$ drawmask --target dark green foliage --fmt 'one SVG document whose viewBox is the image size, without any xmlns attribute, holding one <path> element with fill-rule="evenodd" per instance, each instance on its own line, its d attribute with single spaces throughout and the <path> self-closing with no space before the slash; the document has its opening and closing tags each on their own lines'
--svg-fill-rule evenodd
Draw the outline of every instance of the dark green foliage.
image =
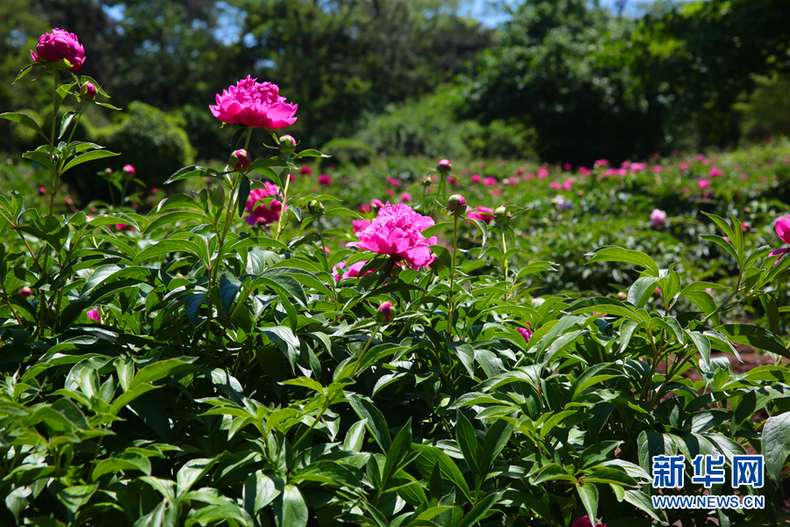
<svg viewBox="0 0 790 527">
<path fill-rule="evenodd" d="M 95 129 L 89 137 L 96 142 L 108 145 L 109 149 L 122 154 L 106 164 L 115 171 L 119 170 L 126 164 L 132 164 L 136 170 L 136 176 L 149 187 L 158 186 L 171 174 L 183 166 L 192 163 L 193 153 L 187 134 L 183 129 L 183 121 L 145 103 L 137 101 L 131 103 L 127 111 L 121 114 L 117 123 L 105 128 Z M 74 183 L 84 194 L 83 200 L 87 203 L 89 196 L 95 196 L 96 180 L 95 176 L 96 166 L 84 170 L 74 178 Z"/>
<path fill-rule="evenodd" d="M 633 81 L 618 49 L 618 44 L 627 39 L 634 26 L 632 21 L 615 17 L 605 9 L 591 7 L 583 0 L 564 0 L 548 2 L 526 3 L 519 7 L 507 23 L 497 44 L 481 56 L 475 75 L 464 80 L 465 115 L 489 122 L 494 119 L 522 118 L 537 131 L 536 150 L 541 157 L 549 161 L 588 164 L 599 158 L 627 159 L 633 156 L 646 157 L 661 145 L 660 125 L 663 115 L 659 106 L 648 97 L 634 98 L 627 93 Z"/>
</svg>

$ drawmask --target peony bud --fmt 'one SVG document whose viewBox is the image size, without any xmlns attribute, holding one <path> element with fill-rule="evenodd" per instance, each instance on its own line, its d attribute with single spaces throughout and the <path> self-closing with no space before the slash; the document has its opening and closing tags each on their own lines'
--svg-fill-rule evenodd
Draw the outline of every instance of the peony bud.
<svg viewBox="0 0 790 527">
<path fill-rule="evenodd" d="M 136 174 L 136 170 L 132 165 L 128 164 L 126 164 L 122 169 L 122 171 L 125 176 L 132 177 Z"/>
<path fill-rule="evenodd" d="M 315 217 L 322 216 L 325 212 L 325 207 L 322 202 L 317 200 L 313 200 L 308 203 L 307 207 L 309 212 Z"/>
<path fill-rule="evenodd" d="M 235 169 L 246 169 L 250 167 L 251 163 L 250 157 L 248 153 L 245 149 L 236 149 L 231 155 L 229 164 Z"/>
<path fill-rule="evenodd" d="M 93 100 L 96 98 L 97 90 L 96 86 L 90 82 L 87 82 L 81 86 L 80 92 L 83 99 L 88 100 Z"/>
<path fill-rule="evenodd" d="M 430 186 L 432 183 L 431 177 L 427 176 L 422 179 L 422 185 L 426 187 Z"/>
<path fill-rule="evenodd" d="M 285 134 L 278 139 L 279 143 L 279 148 L 282 153 L 293 153 L 296 145 L 296 141 L 291 135 Z"/>
<path fill-rule="evenodd" d="M 454 194 L 449 197 L 447 206 L 447 210 L 455 215 L 461 215 L 465 212 L 466 208 L 467 202 L 463 196 L 459 194 Z"/>
<path fill-rule="evenodd" d="M 449 173 L 451 169 L 451 162 L 447 159 L 443 159 L 438 162 L 437 167 L 437 171 L 445 173 Z"/>
<path fill-rule="evenodd" d="M 46 194 L 46 188 L 43 186 L 39 186 L 37 190 L 39 196 L 42 196 Z"/>
<path fill-rule="evenodd" d="M 31 296 L 33 293 L 32 289 L 28 287 L 25 286 L 20 289 L 20 294 L 25 297 Z"/>
<path fill-rule="evenodd" d="M 503 205 L 502 205 L 495 209 L 494 214 L 495 218 L 501 218 L 507 215 L 507 211 L 505 206 Z"/>
<path fill-rule="evenodd" d="M 377 315 L 380 322 L 391 322 L 394 318 L 396 314 L 396 309 L 390 301 L 386 301 L 379 306 Z"/>
</svg>

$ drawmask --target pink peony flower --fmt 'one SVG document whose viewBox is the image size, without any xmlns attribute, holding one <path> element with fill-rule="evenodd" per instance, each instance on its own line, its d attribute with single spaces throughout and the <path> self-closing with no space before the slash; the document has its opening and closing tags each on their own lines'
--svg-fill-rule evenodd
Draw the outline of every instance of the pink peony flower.
<svg viewBox="0 0 790 527">
<path fill-rule="evenodd" d="M 679 168 L 679 169 L 684 171 L 688 170 L 688 165 L 685 163 L 680 163 Z"/>
<path fill-rule="evenodd" d="M 724 175 L 724 172 L 716 166 L 714 165 L 710 170 L 708 175 L 712 178 L 715 177 L 720 177 Z"/>
<path fill-rule="evenodd" d="M 606 159 L 599 159 L 594 162 L 593 166 L 597 168 L 598 167 L 609 166 L 610 162 Z"/>
<path fill-rule="evenodd" d="M 449 184 L 454 185 L 458 185 L 459 183 L 459 181 L 455 178 L 452 176 L 448 176 L 447 181 Z"/>
<path fill-rule="evenodd" d="M 667 217 L 667 215 L 665 211 L 658 209 L 654 209 L 650 215 L 650 222 L 653 227 L 659 227 L 663 224 Z"/>
<path fill-rule="evenodd" d="M 333 265 L 332 274 L 336 282 L 339 282 L 344 279 L 358 277 L 361 270 L 368 261 L 362 261 L 352 264 L 341 276 L 340 272 L 346 268 L 346 261 L 344 260 L 334 266 Z M 369 270 L 365 275 L 373 272 L 373 270 Z"/>
<path fill-rule="evenodd" d="M 401 202 L 406 203 L 408 203 L 412 201 L 412 197 L 410 193 L 406 192 L 402 192 L 404 193 L 401 193 L 400 198 Z"/>
<path fill-rule="evenodd" d="M 248 75 L 246 79 L 240 80 L 235 86 L 231 86 L 215 96 L 216 104 L 208 106 L 215 117 L 226 123 L 234 123 L 246 126 L 275 130 L 287 127 L 295 123 L 297 119 L 295 115 L 298 105 L 285 102 L 285 97 L 279 96 L 279 90 L 278 86 L 269 82 L 259 83 Z"/>
<path fill-rule="evenodd" d="M 490 177 L 486 177 L 483 181 L 484 186 L 493 186 L 497 184 L 497 180 L 495 177 L 489 176 Z"/>
<path fill-rule="evenodd" d="M 395 191 L 392 189 L 388 189 L 384 192 L 390 197 L 394 197 L 395 195 Z"/>
<path fill-rule="evenodd" d="M 390 176 L 386 177 L 386 182 L 391 185 L 397 188 L 400 188 L 402 184 L 401 181 L 396 178 L 394 178 Z"/>
<path fill-rule="evenodd" d="M 567 171 L 570 171 L 572 169 L 572 165 L 570 163 L 566 163 L 563 165 L 563 169 Z"/>
<path fill-rule="evenodd" d="M 706 160 L 706 156 L 703 154 L 699 154 L 696 156 L 696 160 L 699 162 L 702 162 Z"/>
<path fill-rule="evenodd" d="M 264 182 L 265 188 L 259 188 L 251 190 L 246 206 L 246 211 L 250 214 L 244 218 L 250 226 L 255 225 L 267 225 L 279 221 L 283 206 L 277 199 L 274 199 L 266 206 L 263 202 L 254 209 L 256 203 L 264 198 L 278 195 L 279 191 L 278 187 L 268 182 Z"/>
<path fill-rule="evenodd" d="M 371 220 L 352 220 L 353 230 L 354 233 L 359 233 L 363 231 L 371 224 Z"/>
<path fill-rule="evenodd" d="M 322 174 L 318 179 L 317 181 L 319 185 L 326 186 L 331 186 L 332 184 L 332 178 L 327 174 Z"/>
<path fill-rule="evenodd" d="M 97 93 L 97 88 L 93 83 L 89 82 L 85 82 L 81 88 L 81 96 L 86 100 L 95 100 Z"/>
<path fill-rule="evenodd" d="M 534 332 L 533 327 L 530 323 L 526 322 L 527 326 L 529 326 L 529 329 L 522 327 L 523 328 L 518 328 L 518 332 L 522 335 L 526 342 L 529 342 Z"/>
<path fill-rule="evenodd" d="M 571 527 L 593 527 L 589 516 L 585 515 L 573 523 Z M 607 527 L 605 524 L 596 523 L 594 527 Z"/>
<path fill-rule="evenodd" d="M 88 318 L 92 320 L 99 321 L 100 321 L 100 314 L 98 310 L 99 309 L 92 309 L 87 312 L 87 314 Z"/>
<path fill-rule="evenodd" d="M 393 305 L 390 301 L 386 301 L 379 306 L 378 311 L 378 317 L 380 322 L 391 322 L 394 318 L 396 311 Z"/>
<path fill-rule="evenodd" d="M 363 205 L 365 204 L 359 206 L 359 208 L 360 212 L 363 213 L 370 212 L 371 210 L 371 206 L 369 205 Z"/>
<path fill-rule="evenodd" d="M 491 208 L 480 206 L 478 206 L 476 212 L 470 212 L 466 215 L 470 219 L 474 219 L 483 221 L 488 224 L 493 220 L 493 211 Z"/>
<path fill-rule="evenodd" d="M 566 191 L 571 191 L 574 183 L 574 180 L 568 177 L 562 185 L 562 189 Z"/>
<path fill-rule="evenodd" d="M 380 199 L 376 198 L 371 201 L 370 206 L 372 209 L 376 211 L 376 212 L 383 207 L 384 207 L 384 204 Z"/>
<path fill-rule="evenodd" d="M 563 187 L 562 186 L 559 182 L 553 181 L 549 184 L 550 188 L 557 190 L 559 190 Z"/>
<path fill-rule="evenodd" d="M 780 239 L 786 243 L 790 243 L 790 213 L 786 217 L 782 217 L 778 219 L 775 225 L 775 230 Z M 776 250 L 770 253 L 769 256 L 782 255 L 790 251 L 790 248 L 785 248 Z"/>
<path fill-rule="evenodd" d="M 428 247 L 437 243 L 436 236 L 427 240 L 421 231 L 435 224 L 433 219 L 419 214 L 406 204 L 391 205 L 388 201 L 379 211 L 378 215 L 365 230 L 358 234 L 360 241 L 348 245 L 357 247 L 384 255 L 389 255 L 403 260 L 408 264 L 415 267 L 421 267 L 426 266 L 433 262 L 434 256 Z"/>
<path fill-rule="evenodd" d="M 311 176 L 313 171 L 312 170 L 310 166 L 304 166 L 300 167 L 299 172 L 300 176 L 301 175 Z"/>
<path fill-rule="evenodd" d="M 590 175 L 591 171 L 591 170 L 585 167 L 580 167 L 579 169 L 579 173 L 581 173 L 583 177 L 587 177 Z"/>
<path fill-rule="evenodd" d="M 712 185 L 711 184 L 710 180 L 706 179 L 702 178 L 704 179 L 699 179 L 697 183 L 700 190 L 704 190 L 710 187 Z"/>
<path fill-rule="evenodd" d="M 476 174 L 473 174 L 471 177 L 471 182 L 477 184 L 475 183 L 480 183 L 482 179 L 480 175 Z"/>
<path fill-rule="evenodd" d="M 67 31 L 56 28 L 50 33 L 46 33 L 39 38 L 35 52 L 31 50 L 30 53 L 35 63 L 46 65 L 45 63 L 58 63 L 64 61 L 70 71 L 78 71 L 82 66 L 85 60 L 83 47 L 79 42 L 77 36 Z"/>
<path fill-rule="evenodd" d="M 652 168 L 653 172 L 655 173 L 659 173 L 663 172 L 663 166 L 659 165 L 654 165 Z"/>
<path fill-rule="evenodd" d="M 544 166 L 540 166 L 538 170 L 537 177 L 541 180 L 546 178 L 549 177 L 549 173 L 548 169 Z"/>
</svg>

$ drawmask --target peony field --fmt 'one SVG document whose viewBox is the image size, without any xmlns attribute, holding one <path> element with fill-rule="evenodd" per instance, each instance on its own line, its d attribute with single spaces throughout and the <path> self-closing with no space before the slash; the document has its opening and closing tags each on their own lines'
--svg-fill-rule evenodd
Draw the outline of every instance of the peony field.
<svg viewBox="0 0 790 527">
<path fill-rule="evenodd" d="M 214 61 L 218 72 L 183 73 L 201 98 L 169 111 L 91 69 L 121 52 L 115 44 L 91 48 L 100 33 L 24 22 L 6 41 L 18 58 L 1 63 L 0 120 L 0 340 L 0 526 L 75 527 L 742 527 L 790 525 L 790 134 L 780 127 L 788 102 L 772 106 L 770 127 L 757 109 L 768 92 L 790 101 L 779 88 L 790 60 L 790 38 L 754 1 L 646 4 L 641 12 L 577 0 L 515 2 L 505 22 L 464 22 L 457 3 L 411 4 L 393 0 L 377 6 L 396 20 L 401 8 L 426 25 L 457 20 L 456 32 L 488 38 L 477 69 L 457 64 L 460 77 L 416 98 L 395 99 L 396 80 L 376 86 L 375 76 L 322 77 L 321 99 L 290 68 L 303 64 L 309 75 L 347 66 L 338 58 L 312 70 L 285 51 L 237 63 L 210 53 L 179 56 L 168 68 Z M 698 107 L 681 83 L 693 78 L 682 62 L 697 41 L 680 30 L 703 34 L 718 21 L 743 36 L 742 54 L 776 45 L 775 60 L 750 61 L 742 80 L 769 91 L 731 91 L 695 80 L 695 92 L 709 102 Z M 298 32 L 281 1 L 262 2 L 258 8 L 233 1 L 205 4 L 226 31 L 238 10 L 242 27 L 269 27 L 222 49 L 290 41 L 273 30 Z M 348 38 L 385 38 L 368 2 L 291 6 L 301 25 L 361 17 Z M 141 2 L 95 8 L 119 28 L 121 41 L 160 24 L 221 38 L 166 11 L 146 17 Z M 656 62 L 612 66 L 649 37 Z M 166 49 L 150 34 L 146 45 L 125 56 L 145 58 Z M 540 63 L 555 43 L 574 68 Z M 409 69 L 415 91 L 423 75 L 439 74 L 439 62 Z M 367 79 L 365 102 L 346 97 L 352 79 Z M 747 68 L 713 45 L 714 65 Z M 665 65 L 678 77 L 649 92 Z M 628 106 L 637 89 L 659 97 Z M 117 60 L 119 79 L 140 66 Z M 600 34 L 575 33 L 577 17 Z M 641 80 L 618 92 L 625 71 Z M 651 104 L 660 99 L 676 113 L 662 114 Z M 591 110 L 587 93 L 608 94 Z M 151 64 L 138 78 L 156 83 Z M 564 94 L 549 105 L 540 99 L 548 92 Z M 31 10 L 37 23 L 58 20 Z M 578 80 L 590 67 L 597 81 Z M 528 72 L 512 81 L 514 67 Z"/>
</svg>

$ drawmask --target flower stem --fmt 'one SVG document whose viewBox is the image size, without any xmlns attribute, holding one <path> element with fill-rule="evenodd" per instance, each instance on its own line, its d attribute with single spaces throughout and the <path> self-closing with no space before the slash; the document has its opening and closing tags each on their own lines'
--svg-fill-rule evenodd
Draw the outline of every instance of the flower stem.
<svg viewBox="0 0 790 527">
<path fill-rule="evenodd" d="M 328 262 L 326 256 L 326 247 L 324 239 L 323 230 L 322 228 L 321 217 L 317 215 L 316 220 L 318 224 L 318 228 L 321 239 L 322 252 L 325 270 L 328 274 L 329 271 L 328 266 Z"/>
<path fill-rule="evenodd" d="M 505 232 L 504 227 L 502 230 L 502 235 L 503 257 L 503 265 L 504 277 L 507 281 L 508 273 L 508 266 L 506 252 L 507 254 L 507 248 Z"/>
<path fill-rule="evenodd" d="M 206 353 L 210 354 L 210 343 L 212 339 L 212 331 L 211 327 L 213 315 L 213 298 L 211 295 L 212 290 L 217 281 L 219 272 L 223 260 L 223 256 L 224 243 L 231 223 L 235 215 L 237 195 L 237 190 L 242 177 L 246 177 L 243 173 L 239 173 L 232 182 L 226 209 L 225 222 L 222 233 L 218 239 L 218 249 L 217 258 L 209 272 L 209 282 L 207 292 L 209 299 L 207 317 L 206 340 Z M 248 146 L 251 138 L 252 128 L 248 128 L 247 136 L 245 144 L 245 151 Z"/>
<path fill-rule="evenodd" d="M 458 216 L 453 213 L 453 251 L 451 263 L 450 278 L 450 305 L 448 317 L 448 341 L 452 336 L 452 332 L 454 325 L 455 296 L 454 283 L 454 272 L 456 259 L 457 245 L 457 226 Z"/>
</svg>

